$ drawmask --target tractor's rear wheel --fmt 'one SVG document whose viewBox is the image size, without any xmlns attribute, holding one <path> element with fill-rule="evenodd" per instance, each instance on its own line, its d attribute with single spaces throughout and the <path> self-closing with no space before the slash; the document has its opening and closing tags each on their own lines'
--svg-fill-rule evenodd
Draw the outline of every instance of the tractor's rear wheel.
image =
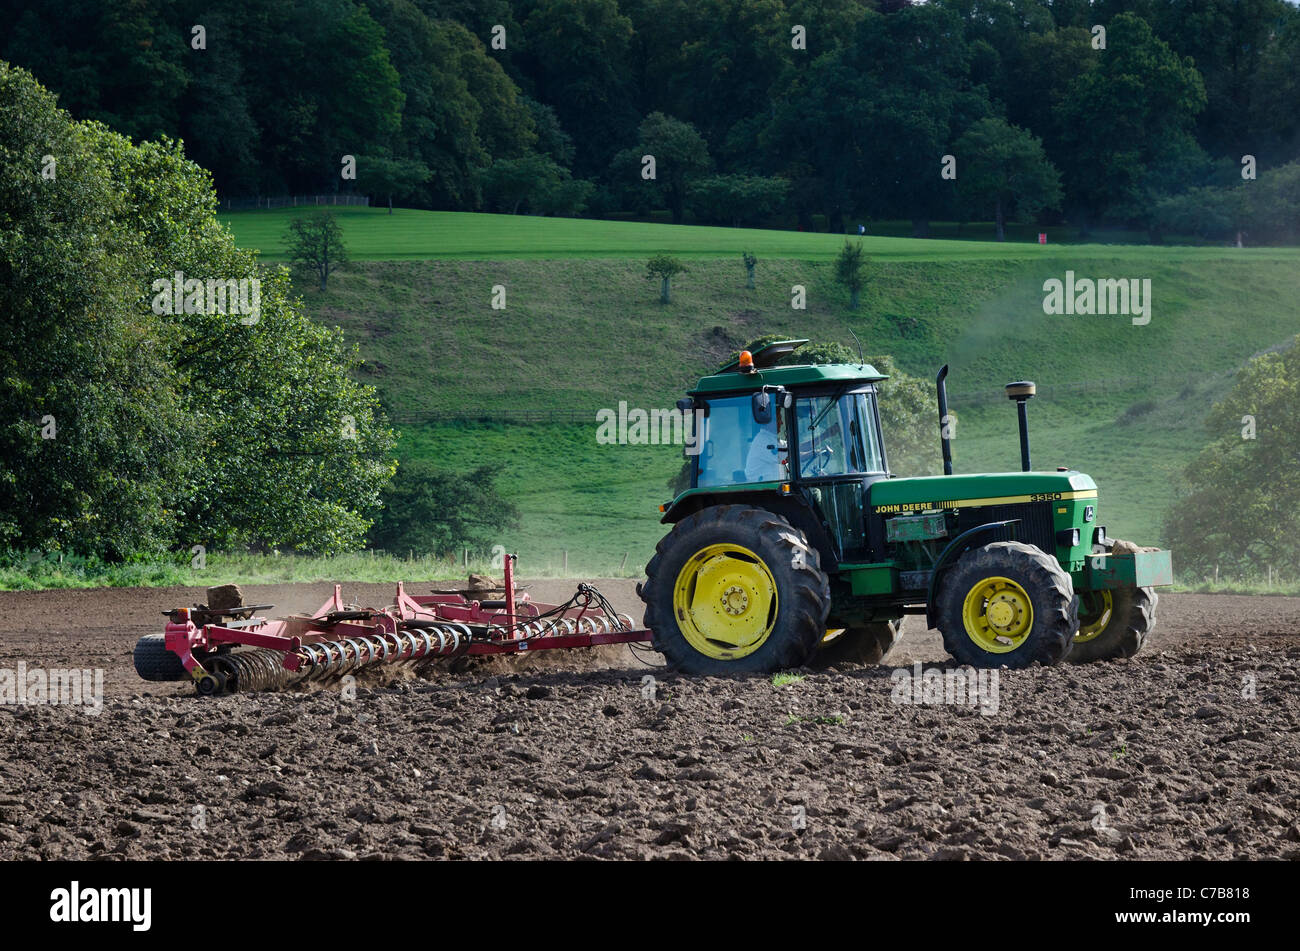
<svg viewBox="0 0 1300 951">
<path fill-rule="evenodd" d="M 1079 630 L 1075 637 L 1068 659 L 1074 663 L 1085 663 L 1099 660 L 1131 657 L 1141 649 L 1155 624 L 1155 612 L 1159 597 L 1153 589 L 1130 587 L 1084 593 L 1081 597 Z"/>
<path fill-rule="evenodd" d="M 848 628 L 823 642 L 809 662 L 812 667 L 831 667 L 843 664 L 860 665 L 875 665 L 881 662 L 902 636 L 902 619 L 885 622 L 875 622 L 861 626 Z"/>
<path fill-rule="evenodd" d="M 938 624 L 947 650 L 958 662 L 978 667 L 1024 668 L 1036 661 L 1045 665 L 1056 665 L 1068 655 L 1078 623 L 1078 603 L 1069 574 L 1062 569 L 1057 560 L 1037 547 L 1018 542 L 995 542 L 964 553 L 942 579 L 937 604 Z"/>
<path fill-rule="evenodd" d="M 828 580 L 820 566 L 819 556 L 801 531 L 775 513 L 742 505 L 710 506 L 681 520 L 658 545 L 640 592 L 645 605 L 645 625 L 654 633 L 653 644 L 674 668 L 693 674 L 764 673 L 803 665 L 813 654 L 825 634 L 831 599 Z"/>
</svg>

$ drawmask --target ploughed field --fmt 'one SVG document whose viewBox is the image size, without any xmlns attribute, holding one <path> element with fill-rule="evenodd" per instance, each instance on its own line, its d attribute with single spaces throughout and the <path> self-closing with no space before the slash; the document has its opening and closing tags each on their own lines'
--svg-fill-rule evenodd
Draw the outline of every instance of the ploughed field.
<svg viewBox="0 0 1300 951">
<path fill-rule="evenodd" d="M 103 707 L 0 706 L 0 858 L 762 858 L 955 859 L 978 858 L 1300 858 L 1300 598 L 1162 594 L 1158 624 L 1145 651 L 1132 661 L 1001 672 L 966 703 L 927 686 L 951 670 L 937 634 L 912 617 L 902 641 L 881 667 L 802 673 L 795 681 L 678 677 L 653 668 L 627 648 L 541 653 L 515 660 L 459 660 L 411 672 L 366 673 L 351 700 L 334 684 L 296 692 L 199 699 L 188 684 L 146 684 L 132 671 L 131 650 L 138 635 L 162 630 L 161 610 L 202 600 L 202 588 L 0 593 L 0 669 L 102 668 Z M 275 614 L 314 609 L 329 595 L 330 585 L 246 586 L 246 601 L 276 604 Z M 598 582 L 620 611 L 642 615 L 632 581 Z M 377 605 L 388 603 L 391 585 L 345 585 L 344 595 Z M 560 602 L 572 594 L 572 582 L 531 582 L 533 597 Z"/>
</svg>

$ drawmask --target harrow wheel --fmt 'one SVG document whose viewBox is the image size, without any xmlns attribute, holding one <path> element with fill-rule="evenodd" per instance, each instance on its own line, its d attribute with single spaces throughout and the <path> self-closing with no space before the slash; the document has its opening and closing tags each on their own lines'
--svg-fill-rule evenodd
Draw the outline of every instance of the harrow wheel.
<svg viewBox="0 0 1300 951">
<path fill-rule="evenodd" d="M 658 545 L 640 593 L 646 605 L 645 623 L 654 633 L 653 645 L 676 668 L 691 674 L 764 673 L 805 664 L 825 635 L 830 602 L 829 581 L 821 569 L 818 554 L 801 532 L 778 514 L 741 505 L 710 506 L 681 520 Z"/>
<path fill-rule="evenodd" d="M 224 693 L 226 688 L 226 677 L 224 673 L 218 672 L 206 674 L 195 682 L 198 695 L 207 697 L 218 696 Z"/>
<path fill-rule="evenodd" d="M 958 662 L 984 668 L 1005 666 L 1016 670 L 1036 662 L 1054 666 L 1067 656 L 1078 627 L 1078 604 L 1070 577 L 1055 559 L 1037 547 L 1017 542 L 996 542 L 965 552 L 942 580 L 937 603 L 938 624 L 947 650 Z"/>
<path fill-rule="evenodd" d="M 1099 660 L 1131 657 L 1141 649 L 1155 624 L 1155 611 L 1159 597 L 1152 588 L 1128 588 L 1083 593 L 1081 597 L 1079 630 L 1067 660 L 1074 663 L 1085 663 Z"/>
<path fill-rule="evenodd" d="M 885 622 L 876 622 L 846 629 L 832 637 L 828 634 L 809 663 L 815 667 L 829 667 L 843 664 L 858 665 L 874 665 L 880 663 L 901 638 L 902 630 L 902 619 Z"/>
<path fill-rule="evenodd" d="M 159 682 L 187 680 L 189 676 L 178 656 L 165 647 L 165 634 L 149 634 L 141 637 L 136 643 L 133 653 L 133 662 L 138 675 L 145 680 Z"/>
</svg>

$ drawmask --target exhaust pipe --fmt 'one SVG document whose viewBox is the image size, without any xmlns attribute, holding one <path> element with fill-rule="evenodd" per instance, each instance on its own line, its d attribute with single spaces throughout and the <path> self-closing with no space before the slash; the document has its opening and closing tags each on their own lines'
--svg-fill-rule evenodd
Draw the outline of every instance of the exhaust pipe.
<svg viewBox="0 0 1300 951">
<path fill-rule="evenodd" d="M 1027 401 L 1035 395 L 1037 386 L 1031 381 L 1020 381 L 1007 384 L 1005 388 L 1008 398 L 1017 402 L 1021 456 L 1022 471 L 1029 472 L 1031 469 L 1029 441 L 1027 423 Z"/>
<path fill-rule="evenodd" d="M 950 439 L 948 435 L 949 430 L 948 423 L 949 419 L 945 379 L 949 371 L 949 366 L 945 363 L 937 374 L 936 381 L 943 465 L 945 475 L 953 475 Z"/>
</svg>

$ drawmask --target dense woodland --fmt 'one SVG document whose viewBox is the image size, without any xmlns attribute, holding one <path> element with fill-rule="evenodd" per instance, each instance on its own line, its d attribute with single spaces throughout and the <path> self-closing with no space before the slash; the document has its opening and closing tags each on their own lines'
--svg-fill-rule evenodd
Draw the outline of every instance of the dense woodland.
<svg viewBox="0 0 1300 951">
<path fill-rule="evenodd" d="M 1027 219 L 1071 224 L 1086 232 L 1104 222 L 1166 235 L 1220 239 L 1244 230 L 1253 242 L 1295 240 L 1299 196 L 1300 125 L 1300 10 L 1282 0 L 874 0 L 146 0 L 106 3 L 99 0 L 4 0 L 0 59 L 31 70 L 75 117 L 99 119 L 132 139 L 179 138 L 225 197 L 356 191 L 411 207 L 598 216 L 668 214 L 675 220 L 851 230 L 859 220 L 910 220 L 919 235 L 931 220 Z M 358 160 L 355 181 L 340 173 L 346 154 Z M 956 179 L 941 175 L 944 155 L 955 156 Z M 647 153 L 656 158 L 655 180 L 642 178 Z"/>
</svg>

